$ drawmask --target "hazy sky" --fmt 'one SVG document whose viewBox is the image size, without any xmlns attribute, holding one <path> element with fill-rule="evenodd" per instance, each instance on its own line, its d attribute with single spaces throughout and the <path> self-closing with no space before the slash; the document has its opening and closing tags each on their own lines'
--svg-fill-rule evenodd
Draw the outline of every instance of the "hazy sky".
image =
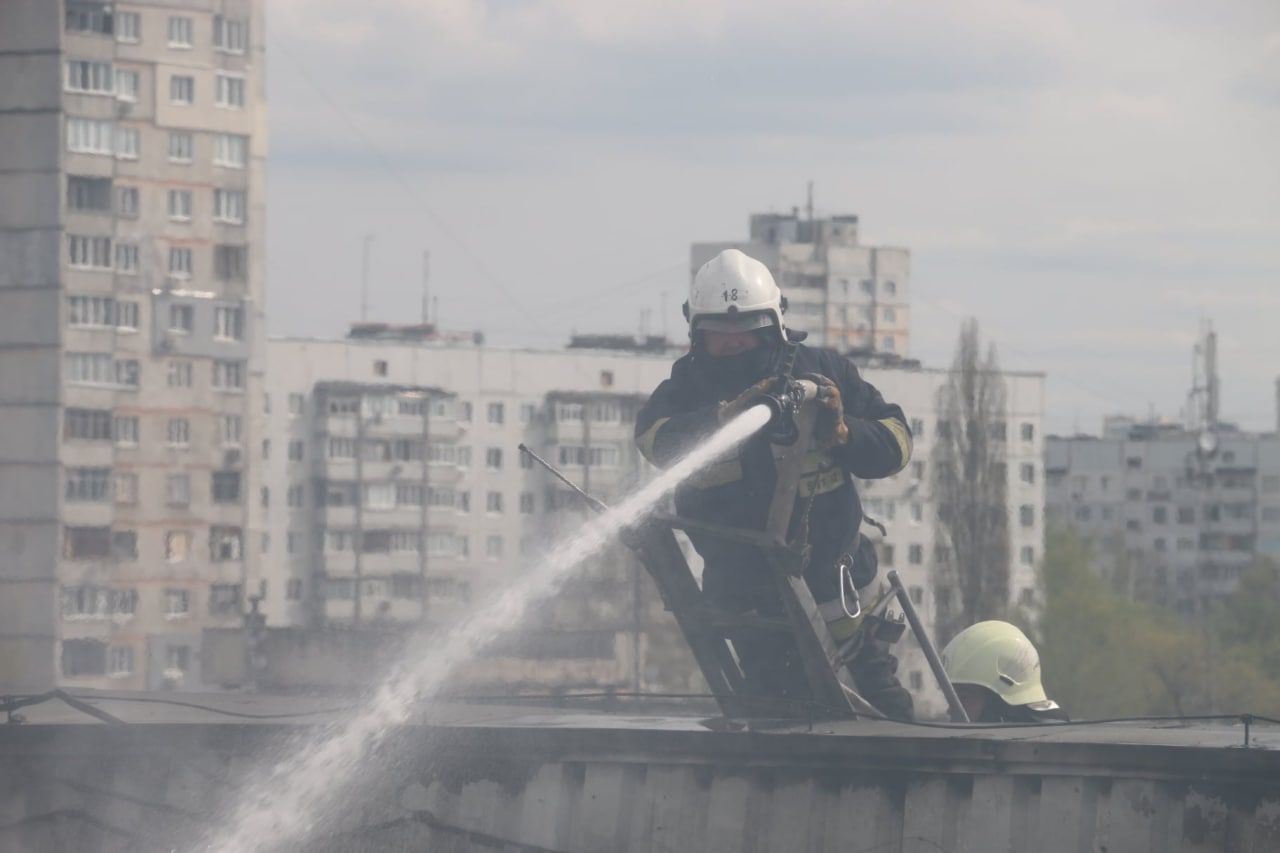
<svg viewBox="0 0 1280 853">
<path fill-rule="evenodd" d="M 1272 0 L 1165 0 L 929 3 L 841 0 L 269 0 L 269 305 L 272 334 L 334 336 L 359 315 L 363 235 L 373 233 L 370 320 L 410 321 L 420 316 L 423 251 L 431 251 L 431 285 L 443 327 L 484 330 L 492 343 L 559 347 L 572 331 L 639 331 L 642 311 L 651 311 L 650 330 L 680 336 L 690 242 L 745 238 L 748 214 L 803 205 L 806 181 L 814 180 L 817 213 L 858 213 L 865 242 L 912 250 L 913 355 L 936 367 L 949 363 L 960 319 L 972 313 L 999 347 L 1005 367 L 1047 372 L 1051 428 L 1095 431 L 1105 412 L 1178 414 L 1190 382 L 1192 346 L 1202 317 L 1212 318 L 1220 337 L 1224 415 L 1252 428 L 1273 428 L 1280 353 L 1280 4 Z"/>
</svg>

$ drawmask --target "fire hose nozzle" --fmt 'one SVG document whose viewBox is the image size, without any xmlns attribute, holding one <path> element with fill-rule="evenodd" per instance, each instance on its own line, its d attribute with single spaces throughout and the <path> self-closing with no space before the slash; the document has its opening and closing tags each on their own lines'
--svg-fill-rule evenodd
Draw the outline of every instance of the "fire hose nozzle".
<svg viewBox="0 0 1280 853">
<path fill-rule="evenodd" d="M 767 428 L 769 437 L 772 443 L 786 445 L 794 443 L 799 438 L 795 417 L 801 406 L 806 402 L 816 398 L 818 386 L 810 380 L 793 380 L 788 380 L 781 390 L 772 394 L 762 396 L 760 402 L 770 409 L 770 420 Z"/>
</svg>

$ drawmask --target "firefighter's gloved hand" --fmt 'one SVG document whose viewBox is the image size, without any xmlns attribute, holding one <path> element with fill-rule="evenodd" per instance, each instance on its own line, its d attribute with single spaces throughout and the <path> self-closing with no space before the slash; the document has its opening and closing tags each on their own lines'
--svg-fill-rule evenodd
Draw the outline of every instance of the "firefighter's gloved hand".
<svg viewBox="0 0 1280 853">
<path fill-rule="evenodd" d="M 820 374 L 807 373 L 798 377 L 814 382 L 818 387 L 816 399 L 820 406 L 815 426 L 814 440 L 818 450 L 824 450 L 847 443 L 849 437 L 848 428 L 843 415 L 843 404 L 838 386 L 829 378 Z"/>
<path fill-rule="evenodd" d="M 724 424 L 745 411 L 757 402 L 759 398 L 773 391 L 778 377 L 770 376 L 758 382 L 747 389 L 732 400 L 720 403 L 717 412 L 717 418 L 720 424 Z"/>
</svg>

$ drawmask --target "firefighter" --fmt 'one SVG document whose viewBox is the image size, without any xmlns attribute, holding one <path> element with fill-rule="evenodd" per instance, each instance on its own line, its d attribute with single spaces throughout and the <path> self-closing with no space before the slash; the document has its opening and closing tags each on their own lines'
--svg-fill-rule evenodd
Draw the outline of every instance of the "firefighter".
<svg viewBox="0 0 1280 853">
<path fill-rule="evenodd" d="M 807 457 L 791 525 L 793 537 L 805 524 L 811 552 L 804 576 L 835 639 L 847 639 L 855 623 L 842 602 L 840 560 L 853 563 L 850 586 L 856 589 L 871 584 L 877 569 L 874 547 L 859 533 L 864 514 L 851 478 L 882 479 L 901 471 L 911 458 L 912 438 L 900 407 L 888 403 L 846 357 L 800 344 L 805 334 L 785 328 L 786 301 L 765 264 L 731 248 L 718 254 L 696 272 L 684 310 L 689 326 L 691 350 L 677 361 L 637 415 L 636 440 L 643 455 L 658 467 L 668 467 L 769 390 L 780 373 L 816 381 L 823 408 L 815 435 L 816 449 Z M 722 526 L 763 530 L 777 477 L 767 434 L 761 431 L 681 485 L 675 493 L 676 511 L 683 517 Z M 732 612 L 776 616 L 785 613 L 772 573 L 758 548 L 692 532 L 689 537 L 703 560 L 702 591 L 711 604 Z M 809 692 L 793 638 L 779 632 L 741 631 L 732 640 L 749 683 L 764 695 L 803 699 Z M 897 662 L 885 641 L 868 639 L 849 667 L 858 691 L 887 716 L 909 720 L 913 714 L 912 698 L 896 679 Z"/>
<path fill-rule="evenodd" d="M 1069 722 L 1068 714 L 1047 696 L 1042 684 L 1039 655 L 1035 647 L 1022 631 L 1010 623 L 992 620 L 975 623 L 955 636 L 941 652 L 942 663 L 971 722 Z"/>
</svg>

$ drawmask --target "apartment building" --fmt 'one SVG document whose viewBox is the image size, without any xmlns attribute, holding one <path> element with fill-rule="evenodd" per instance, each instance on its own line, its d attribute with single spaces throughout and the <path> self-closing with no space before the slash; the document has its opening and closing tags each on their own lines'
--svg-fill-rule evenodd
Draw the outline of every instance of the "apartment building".
<svg viewBox="0 0 1280 853">
<path fill-rule="evenodd" d="M 183 690 L 200 684 L 200 639 L 204 628 L 241 622 L 247 576 L 261 547 L 252 534 L 259 487 L 246 451 L 260 431 L 266 126 L 264 66 L 265 3 L 260 0 L 178 0 L 142 3 L 6 0 L 0 6 L 0 275 L 0 590 L 0 684 Z"/>
<path fill-rule="evenodd" d="M 1231 593 L 1242 571 L 1258 556 L 1280 557 L 1280 435 L 1236 431 L 1190 432 L 1178 425 L 1116 420 L 1108 424 L 1102 436 L 1051 437 L 1046 444 L 1047 512 L 1056 523 L 1073 528 L 1093 543 L 1095 568 L 1106 576 L 1124 579 L 1132 596 L 1164 604 L 1186 614 L 1199 613 L 1212 599 Z"/>
<path fill-rule="evenodd" d="M 414 340 L 408 339 L 270 340 L 268 392 L 271 403 L 264 448 L 270 554 L 262 563 L 265 597 L 261 605 L 270 626 L 345 626 L 410 621 L 421 618 L 446 620 L 498 594 L 553 542 L 584 523 L 589 514 L 576 496 L 518 450 L 522 443 L 606 502 L 631 490 L 653 472 L 640 460 L 632 438 L 636 411 L 669 370 L 678 351 L 591 348 L 539 351 L 504 349 L 460 341 Z M 585 566 L 580 583 L 529 612 L 528 620 L 544 630 L 539 641 L 522 635 L 523 653 L 486 661 L 483 678 L 506 684 L 621 686 L 666 682 L 648 636 L 638 636 L 637 624 L 657 625 L 662 606 L 621 547 Z M 897 568 L 929 625 L 939 602 L 930 570 L 949 555 L 936 534 L 927 467 L 937 423 L 936 400 L 947 371 L 870 367 L 863 374 L 906 410 L 916 436 L 916 461 L 890 480 L 860 483 L 868 512 L 886 525 L 887 537 L 871 531 L 880 548 L 883 569 Z M 1009 432 L 1009 507 L 1014 560 L 1013 589 L 1024 600 L 1035 594 L 1034 568 L 1043 547 L 1043 375 L 1010 374 L 1006 376 Z M 904 640 L 902 676 L 926 711 L 943 707 L 918 647 Z M 355 543 L 369 546 L 362 556 L 355 555 Z"/>
<path fill-rule="evenodd" d="M 911 328 L 910 295 L 910 253 L 904 248 L 867 246 L 860 243 L 858 216 L 844 215 L 817 219 L 802 216 L 798 210 L 788 214 L 751 214 L 749 222 L 749 238 L 745 241 L 693 243 L 690 262 L 693 272 L 723 249 L 736 248 L 768 265 L 788 301 L 787 325 L 808 332 L 808 343 L 842 352 L 874 352 L 906 357 L 910 356 Z"/>
</svg>

